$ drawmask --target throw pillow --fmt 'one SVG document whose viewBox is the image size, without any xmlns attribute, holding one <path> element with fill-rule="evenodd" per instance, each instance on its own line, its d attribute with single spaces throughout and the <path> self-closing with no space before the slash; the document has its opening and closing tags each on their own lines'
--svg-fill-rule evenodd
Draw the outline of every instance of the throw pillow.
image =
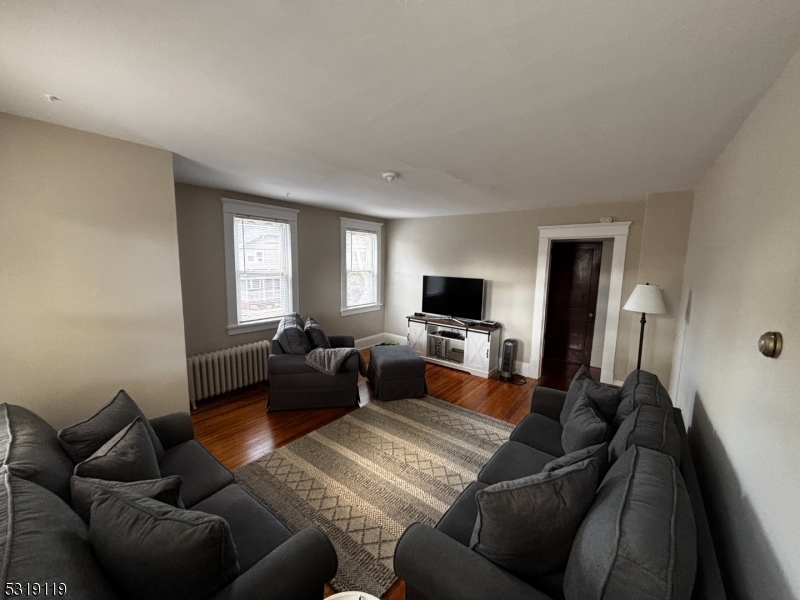
<svg viewBox="0 0 800 600">
<path fill-rule="evenodd" d="M 620 598 L 690 600 L 695 582 L 697 559 L 697 532 L 691 501 L 680 472 L 671 456 L 634 445 L 613 465 L 599 487 L 594 501 L 576 535 L 569 558 L 564 579 L 564 595 L 567 600 L 606 600 Z"/>
<path fill-rule="evenodd" d="M 124 390 L 120 390 L 114 398 L 94 415 L 83 421 L 59 431 L 58 439 L 75 464 L 85 460 L 122 429 L 137 417 L 141 417 L 149 435 L 159 463 L 164 459 L 164 449 L 158 437 L 152 427 L 136 404 Z"/>
<path fill-rule="evenodd" d="M 95 488 L 117 489 L 130 492 L 141 496 L 154 499 L 177 508 L 184 508 L 180 493 L 182 478 L 178 475 L 173 475 L 165 478 L 130 482 L 122 482 L 74 476 L 70 480 L 72 505 L 74 510 L 87 524 L 90 519 L 90 511 L 92 504 L 92 493 Z"/>
<path fill-rule="evenodd" d="M 594 381 L 588 369 L 582 365 L 575 375 L 568 389 L 566 398 L 560 416 L 560 421 L 563 428 L 568 418 L 571 413 L 575 403 L 583 389 L 586 381 Z"/>
<path fill-rule="evenodd" d="M 8 594 L 7 583 L 49 583 L 48 595 L 58 596 L 58 592 L 50 593 L 55 584 L 57 590 L 66 590 L 62 597 L 84 600 L 114 600 L 118 597 L 96 556 L 91 545 L 87 526 L 65 502 L 43 487 L 10 474 L 7 468 L 1 468 L 0 473 L 0 543 L 0 571 L 3 575 L 3 593 Z M 43 589 L 39 596 L 45 596 Z"/>
<path fill-rule="evenodd" d="M 134 600 L 161 598 L 180 598 L 186 600 L 204 600 L 212 597 L 239 574 L 237 554 L 228 523 L 219 516 L 178 508 L 125 491 L 97 487 L 93 490 L 90 526 L 90 538 L 97 557 L 117 589 L 127 598 Z"/>
<path fill-rule="evenodd" d="M 613 438 L 609 446 L 609 460 L 613 463 L 633 445 L 651 449 L 668 454 L 675 460 L 676 465 L 680 466 L 682 447 L 682 441 L 672 413 L 664 409 L 643 404 L 638 406 L 622 423 Z"/>
<path fill-rule="evenodd" d="M 478 515 L 469 547 L 496 564 L 527 580 L 562 569 L 566 564 L 574 537 L 586 513 L 592 504 L 600 478 L 600 466 L 597 458 L 589 458 L 575 464 L 550 472 L 544 472 L 516 480 L 494 484 L 477 492 Z"/>
<path fill-rule="evenodd" d="M 283 317 L 278 326 L 276 334 L 277 339 L 283 352 L 288 354 L 303 355 L 307 354 L 312 349 L 311 344 L 304 330 L 304 323 L 301 316 L 297 312 Z"/>
<path fill-rule="evenodd" d="M 590 458 L 596 458 L 599 462 L 599 471 L 601 480 L 605 475 L 609 466 L 609 452 L 607 443 L 604 443 L 595 445 L 566 454 L 549 462 L 543 467 L 542 472 L 552 472 L 583 461 Z"/>
<path fill-rule="evenodd" d="M 574 377 L 568 389 L 567 396 L 560 415 L 560 423 L 564 426 L 581 392 L 585 389 L 589 399 L 593 401 L 604 418 L 610 423 L 614 418 L 620 401 L 620 390 L 601 384 L 594 379 L 586 366 L 582 365 Z"/>
<path fill-rule="evenodd" d="M 70 501 L 69 480 L 75 465 L 59 443 L 56 431 L 46 422 L 34 413 L 22 407 L 3 403 L 0 407 L 0 464 L 7 466 L 10 473 L 16 477 L 32 481 L 56 494 L 66 502 Z"/>
<path fill-rule="evenodd" d="M 155 453 L 149 435 L 141 417 L 137 418 L 107 442 L 90 457 L 76 466 L 74 472 L 75 476 L 127 482 L 156 479 L 161 477 Z"/>
<path fill-rule="evenodd" d="M 583 388 L 563 429 L 561 439 L 563 449 L 566 454 L 605 442 L 610 439 L 613 432 L 611 427 L 601 415 L 595 404 L 588 397 Z"/>
<path fill-rule="evenodd" d="M 311 344 L 312 349 L 319 348 L 327 349 L 331 348 L 330 342 L 325 332 L 317 322 L 310 316 L 305 323 L 304 331 Z"/>
</svg>

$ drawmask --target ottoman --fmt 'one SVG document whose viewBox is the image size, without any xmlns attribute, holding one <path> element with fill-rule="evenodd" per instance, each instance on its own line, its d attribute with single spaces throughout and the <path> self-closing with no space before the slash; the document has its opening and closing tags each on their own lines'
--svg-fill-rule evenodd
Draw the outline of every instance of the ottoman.
<svg viewBox="0 0 800 600">
<path fill-rule="evenodd" d="M 370 357 L 367 377 L 374 394 L 378 400 L 392 400 L 423 397 L 427 392 L 427 387 L 425 379 L 425 361 L 409 347 L 404 345 L 386 345 L 370 347 Z"/>
</svg>

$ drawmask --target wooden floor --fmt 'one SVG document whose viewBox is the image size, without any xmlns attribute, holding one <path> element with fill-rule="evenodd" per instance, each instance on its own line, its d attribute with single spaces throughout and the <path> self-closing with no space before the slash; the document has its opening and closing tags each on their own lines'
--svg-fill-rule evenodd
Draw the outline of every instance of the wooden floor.
<svg viewBox="0 0 800 600">
<path fill-rule="evenodd" d="M 234 470 L 351 412 L 354 408 L 303 410 L 266 413 L 266 405 L 269 389 L 268 384 L 260 384 L 202 403 L 192 415 L 196 438 L 229 469 Z M 496 376 L 490 379 L 482 379 L 454 369 L 428 364 L 426 378 L 430 395 L 463 407 L 516 424 L 529 412 L 531 395 L 538 381 L 530 379 L 523 385 L 500 381 Z M 403 582 L 398 582 L 382 597 L 386 600 L 402 600 L 406 597 Z M 362 406 L 374 399 L 365 379 L 360 377 L 359 387 Z M 326 596 L 335 592 L 328 586 Z M 363 351 L 364 356 L 368 361 L 368 351 Z"/>
</svg>

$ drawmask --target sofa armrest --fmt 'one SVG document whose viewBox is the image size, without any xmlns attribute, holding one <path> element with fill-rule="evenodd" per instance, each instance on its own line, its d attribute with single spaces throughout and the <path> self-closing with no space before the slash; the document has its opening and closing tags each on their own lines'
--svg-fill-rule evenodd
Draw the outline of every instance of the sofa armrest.
<svg viewBox="0 0 800 600">
<path fill-rule="evenodd" d="M 324 584 L 335 576 L 338 566 L 337 554 L 327 536 L 320 529 L 311 527 L 303 530 L 282 544 L 238 577 L 215 596 L 215 600 L 308 600 L 312 598 L 322 599 L 324 591 Z"/>
<path fill-rule="evenodd" d="M 189 413 L 179 412 L 151 419 L 149 421 L 165 450 L 169 449 L 187 441 L 194 439 L 193 427 Z"/>
<path fill-rule="evenodd" d="M 328 337 L 330 343 L 332 348 L 355 348 L 355 341 L 353 336 L 345 335 L 333 335 Z"/>
<path fill-rule="evenodd" d="M 531 413 L 537 413 L 559 421 L 562 408 L 566 399 L 567 392 L 541 386 L 537 386 L 533 392 L 531 402 Z"/>
<path fill-rule="evenodd" d="M 525 598 L 529 600 L 552 600 L 551 598 L 443 533 L 420 523 L 414 523 L 407 529 L 397 544 L 394 560 L 394 569 L 398 577 L 405 580 L 407 590 L 413 590 L 415 597 L 440 600 L 462 600 L 466 598 Z"/>
</svg>

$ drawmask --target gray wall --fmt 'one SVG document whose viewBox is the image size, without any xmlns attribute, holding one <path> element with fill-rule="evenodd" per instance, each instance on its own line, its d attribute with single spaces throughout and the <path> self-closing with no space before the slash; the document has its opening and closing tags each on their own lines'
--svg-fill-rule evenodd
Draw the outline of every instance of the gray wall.
<svg viewBox="0 0 800 600">
<path fill-rule="evenodd" d="M 274 337 L 274 329 L 245 334 L 229 335 L 227 329 L 227 305 L 224 252 L 222 206 L 219 198 L 225 197 L 299 209 L 298 226 L 299 309 L 304 317 L 313 316 L 329 334 L 350 334 L 358 339 L 383 332 L 384 310 L 342 317 L 340 313 L 341 267 L 340 234 L 340 215 L 377 221 L 377 219 L 228 191 L 177 183 L 175 187 L 180 255 L 180 269 L 187 355 L 193 355 Z"/>
<path fill-rule="evenodd" d="M 170 152 L 0 113 L 0 388 L 1 400 L 29 407 L 58 428 L 86 418 L 106 403 L 121 387 L 126 389 L 149 417 L 188 409 L 188 403 L 172 165 Z"/>
<path fill-rule="evenodd" d="M 789 600 L 800 597 L 800 404 L 800 205 L 800 53 L 791 60 L 786 71 L 755 108 L 729 146 L 697 187 L 676 344 L 672 396 L 691 419 L 689 435 L 705 486 L 705 496 L 731 599 Z M 776 360 L 763 357 L 756 348 L 759 336 L 770 329 L 784 333 L 784 353 Z"/>
</svg>

